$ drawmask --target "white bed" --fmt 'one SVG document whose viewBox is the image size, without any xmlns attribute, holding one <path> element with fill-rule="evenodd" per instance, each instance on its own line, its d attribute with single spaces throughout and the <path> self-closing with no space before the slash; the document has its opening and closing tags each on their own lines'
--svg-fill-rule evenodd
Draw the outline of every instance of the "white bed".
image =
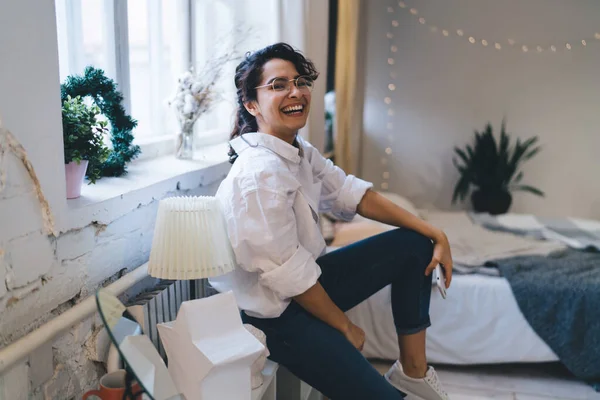
<svg viewBox="0 0 600 400">
<path fill-rule="evenodd" d="M 507 280 L 501 277 L 476 274 L 464 275 L 455 274 L 447 297 L 444 301 L 435 288 L 432 294 L 430 310 L 432 325 L 427 332 L 427 357 L 430 362 L 456 365 L 520 362 L 546 362 L 559 360 L 553 352 L 532 329 L 521 313 Z M 559 243 L 542 242 L 505 233 L 493 232 L 474 224 L 465 212 L 454 212 L 418 210 L 404 197 L 388 193 L 381 193 L 397 204 L 444 230 L 450 241 L 455 265 L 470 266 L 482 265 L 489 260 L 524 254 L 545 254 L 565 246 Z M 390 306 L 390 287 L 388 286 L 347 313 L 351 319 L 366 332 L 365 357 L 393 360 L 398 357 L 398 346 Z M 394 228 L 358 217 L 351 223 L 336 223 L 333 229 L 335 233 L 330 250 Z M 464 266 L 463 271 L 472 269 Z"/>
<path fill-rule="evenodd" d="M 442 299 L 436 289 L 432 292 L 430 311 L 432 325 L 427 332 L 427 357 L 429 362 L 434 363 L 461 365 L 518 362 L 539 362 L 558 361 L 557 357 L 532 329 L 522 315 L 506 279 L 498 277 L 479 275 L 455 275 L 446 300 Z M 366 341 L 363 353 L 367 358 L 394 359 L 398 358 L 398 346 L 390 307 L 390 287 L 388 286 L 364 302 L 347 312 L 351 320 L 366 332 Z"/>
</svg>

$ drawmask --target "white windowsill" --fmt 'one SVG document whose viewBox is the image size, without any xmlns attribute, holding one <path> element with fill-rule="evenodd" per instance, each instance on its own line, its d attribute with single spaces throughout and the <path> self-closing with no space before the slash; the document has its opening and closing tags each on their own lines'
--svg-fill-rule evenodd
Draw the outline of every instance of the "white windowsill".
<svg viewBox="0 0 600 400">
<path fill-rule="evenodd" d="M 138 138 L 133 142 L 141 147 L 141 153 L 136 160 L 140 161 L 152 159 L 172 154 L 175 150 L 176 140 L 176 133 L 163 135 Z M 198 152 L 205 147 L 219 144 L 228 141 L 229 133 L 222 130 L 215 129 L 213 130 L 205 130 L 201 132 L 196 132 L 194 139 L 194 144 Z"/>
<path fill-rule="evenodd" d="M 81 197 L 67 201 L 69 220 L 67 230 L 78 229 L 88 225 L 93 222 L 107 224 L 141 206 L 163 198 L 170 193 L 179 190 L 183 191 L 209 185 L 221 181 L 227 174 L 230 168 L 227 153 L 229 148 L 227 142 L 218 144 L 206 146 L 196 149 L 194 160 L 179 160 L 172 154 L 148 160 L 137 160 L 128 165 L 128 173 L 122 177 L 106 178 L 99 180 L 93 185 L 84 184 Z"/>
</svg>

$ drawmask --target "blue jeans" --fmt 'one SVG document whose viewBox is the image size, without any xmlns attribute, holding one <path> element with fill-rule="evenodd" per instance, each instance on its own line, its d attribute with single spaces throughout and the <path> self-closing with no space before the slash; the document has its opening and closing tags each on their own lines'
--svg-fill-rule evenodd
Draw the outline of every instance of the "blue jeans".
<svg viewBox="0 0 600 400">
<path fill-rule="evenodd" d="M 322 256 L 316 260 L 322 270 L 320 282 L 335 304 L 345 312 L 391 283 L 391 306 L 395 325 L 399 335 L 416 333 L 430 326 L 429 309 L 431 290 L 431 276 L 424 276 L 425 269 L 432 259 L 433 245 L 429 239 L 409 229 L 396 229 L 364 240 Z M 271 319 L 255 318 L 242 313 L 243 321 L 262 330 L 266 335 L 271 359 L 286 367 L 299 378 L 318 390 L 332 400 L 385 400 L 400 399 L 405 397 L 385 380 L 350 342 L 338 331 L 306 311 L 296 302 L 292 302 L 280 317 Z"/>
</svg>

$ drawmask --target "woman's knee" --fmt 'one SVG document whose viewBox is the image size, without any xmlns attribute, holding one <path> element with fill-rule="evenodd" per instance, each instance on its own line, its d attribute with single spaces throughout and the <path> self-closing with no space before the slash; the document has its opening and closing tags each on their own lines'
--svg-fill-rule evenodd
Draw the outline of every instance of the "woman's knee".
<svg viewBox="0 0 600 400">
<path fill-rule="evenodd" d="M 404 228 L 400 228 L 393 231 L 393 235 L 398 236 L 394 239 L 396 243 L 404 243 L 410 247 L 410 251 L 422 262 L 427 266 L 433 257 L 433 250 L 434 246 L 432 241 L 427 237 L 415 231 Z"/>
</svg>

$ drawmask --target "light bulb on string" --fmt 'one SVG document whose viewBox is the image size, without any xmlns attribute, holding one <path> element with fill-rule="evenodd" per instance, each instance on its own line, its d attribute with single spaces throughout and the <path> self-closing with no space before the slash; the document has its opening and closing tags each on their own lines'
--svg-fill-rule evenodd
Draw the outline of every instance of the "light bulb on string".
<svg viewBox="0 0 600 400">
<path fill-rule="evenodd" d="M 542 54 L 546 49 L 556 54 L 558 47 L 554 44 L 548 44 L 544 45 L 538 44 L 530 44 L 519 42 L 512 38 L 508 38 L 507 42 L 509 46 L 514 46 L 523 53 L 535 52 L 538 54 Z M 418 21 L 420 24 L 428 27 L 430 31 L 434 33 L 441 32 L 444 37 L 450 36 L 450 30 L 438 28 L 438 27 L 427 23 L 426 16 L 421 14 L 416 8 L 409 8 L 408 1 L 399 1 L 398 4 L 401 9 L 405 9 L 410 12 L 413 16 L 417 16 Z M 464 30 L 459 28 L 454 31 L 458 37 L 464 37 L 470 44 L 480 43 L 483 47 L 487 47 L 493 43 L 494 48 L 497 50 L 502 50 L 502 45 L 500 41 L 490 41 L 486 39 L 475 39 L 479 35 L 467 35 Z M 580 40 L 581 46 L 580 48 L 587 48 L 590 40 L 589 38 Z M 568 50 L 574 49 L 574 46 L 570 43 L 566 43 L 564 47 Z M 595 32 L 593 38 L 600 41 L 600 32 Z"/>
</svg>

